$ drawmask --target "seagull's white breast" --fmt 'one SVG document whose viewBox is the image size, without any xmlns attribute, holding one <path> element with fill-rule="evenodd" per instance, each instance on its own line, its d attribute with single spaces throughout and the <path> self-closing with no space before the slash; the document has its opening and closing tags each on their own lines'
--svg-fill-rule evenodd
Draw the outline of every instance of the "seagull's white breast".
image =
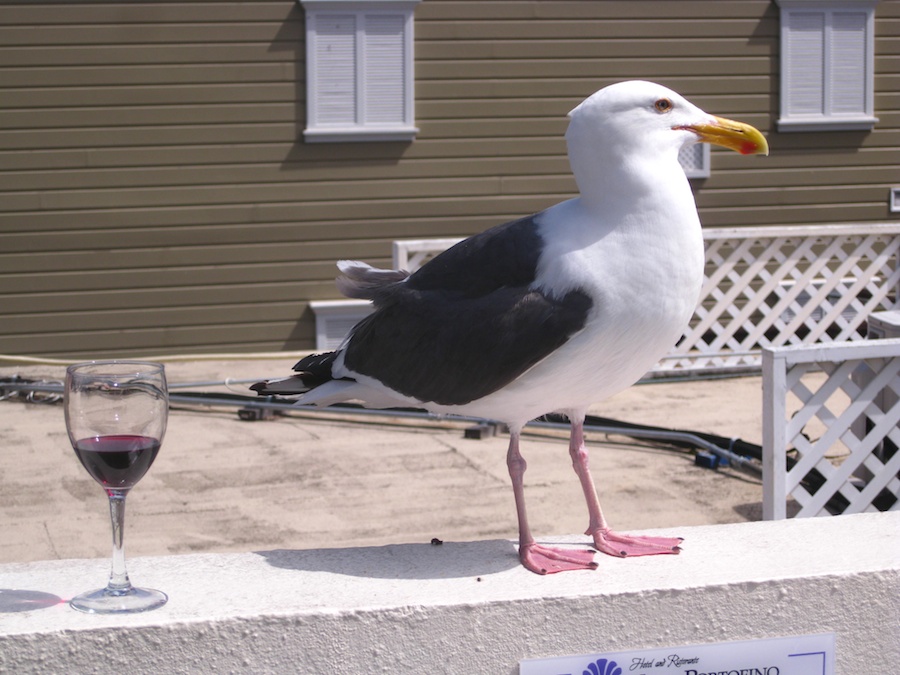
<svg viewBox="0 0 900 675">
<path fill-rule="evenodd" d="M 684 331 L 695 308 L 702 282 L 704 259 L 702 233 L 692 198 L 682 209 L 643 209 L 639 216 L 617 218 L 614 228 L 598 221 L 580 200 L 571 200 L 548 210 L 542 224 L 545 243 L 535 285 L 560 294 L 576 288 L 586 292 L 594 299 L 585 327 L 565 344 L 505 388 L 471 404 L 443 411 L 469 413 L 519 424 L 546 413 L 556 411 L 582 410 L 633 384 L 673 347 Z"/>
</svg>

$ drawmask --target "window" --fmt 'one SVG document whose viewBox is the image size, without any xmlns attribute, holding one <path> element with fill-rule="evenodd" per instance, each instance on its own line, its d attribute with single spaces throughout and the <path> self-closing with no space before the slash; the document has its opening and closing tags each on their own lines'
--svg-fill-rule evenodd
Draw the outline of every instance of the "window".
<svg viewBox="0 0 900 675">
<path fill-rule="evenodd" d="M 415 138 L 413 78 L 413 10 L 419 0 L 300 0 L 306 14 L 307 126 L 304 135 L 307 142 L 370 141 L 407 141 Z"/>
<path fill-rule="evenodd" d="M 710 166 L 710 145 L 707 143 L 695 143 L 681 149 L 678 159 L 688 178 L 709 178 L 711 173 Z"/>
<path fill-rule="evenodd" d="M 777 0 L 781 10 L 781 107 L 778 127 L 780 131 L 802 131 L 871 129 L 878 120 L 874 115 L 874 11 L 878 0 Z"/>
</svg>

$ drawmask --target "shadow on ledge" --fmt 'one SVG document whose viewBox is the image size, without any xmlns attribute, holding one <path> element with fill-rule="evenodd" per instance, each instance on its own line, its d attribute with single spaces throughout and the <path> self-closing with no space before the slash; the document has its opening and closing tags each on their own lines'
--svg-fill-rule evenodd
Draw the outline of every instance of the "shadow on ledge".
<svg viewBox="0 0 900 675">
<path fill-rule="evenodd" d="M 278 568 L 302 571 L 320 571 L 349 576 L 388 579 L 446 579 L 484 576 L 510 570 L 520 565 L 516 547 L 511 541 L 498 539 L 472 542 L 447 542 L 439 545 L 429 544 L 400 544 L 377 547 L 329 549 L 256 551 L 271 565 Z"/>
<path fill-rule="evenodd" d="M 57 596 L 43 591 L 0 588 L 0 613 L 17 613 L 52 607 L 67 601 Z"/>
</svg>

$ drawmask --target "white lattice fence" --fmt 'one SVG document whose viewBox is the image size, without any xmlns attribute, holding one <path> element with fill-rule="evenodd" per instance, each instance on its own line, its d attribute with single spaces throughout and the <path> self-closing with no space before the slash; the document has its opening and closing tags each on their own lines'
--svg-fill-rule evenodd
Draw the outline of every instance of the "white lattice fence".
<svg viewBox="0 0 900 675">
<path fill-rule="evenodd" d="M 900 399 L 900 338 L 836 344 L 763 349 L 763 519 L 781 519 L 787 516 L 789 497 L 794 499 L 798 517 L 900 509 Z"/>
<path fill-rule="evenodd" d="M 703 230 L 707 251 L 706 275 L 697 311 L 685 336 L 650 374 L 657 376 L 760 368 L 762 348 L 796 344 L 854 341 L 865 338 L 865 321 L 870 313 L 900 307 L 900 223 L 811 226 L 784 228 L 744 228 Z M 394 268 L 414 271 L 436 254 L 457 242 L 458 238 L 394 241 Z"/>
<path fill-rule="evenodd" d="M 852 341 L 865 339 L 865 321 L 870 313 L 897 307 L 897 290 L 900 285 L 900 224 L 705 230 L 707 265 L 700 303 L 686 335 L 658 367 L 655 372 L 720 370 L 760 366 L 760 349 L 787 345 Z"/>
</svg>

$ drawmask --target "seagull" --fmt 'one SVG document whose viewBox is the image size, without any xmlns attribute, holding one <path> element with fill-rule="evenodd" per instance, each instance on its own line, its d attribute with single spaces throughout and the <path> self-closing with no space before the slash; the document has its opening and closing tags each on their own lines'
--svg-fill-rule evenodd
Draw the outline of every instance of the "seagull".
<svg viewBox="0 0 900 675">
<path fill-rule="evenodd" d="M 298 403 L 325 406 L 351 399 L 371 408 L 418 407 L 437 414 L 473 416 L 505 423 L 509 429 L 507 460 L 517 510 L 519 559 L 525 568 L 539 574 L 596 568 L 595 551 L 618 557 L 679 553 L 681 538 L 627 535 L 613 531 L 603 516 L 588 462 L 583 425 L 589 407 L 634 384 L 682 337 L 698 301 L 705 266 L 701 227 L 691 188 L 677 157 L 681 148 L 702 141 L 747 154 L 769 154 L 765 137 L 750 125 L 710 115 L 668 88 L 646 81 L 626 81 L 601 88 L 570 112 L 566 137 L 569 159 L 580 195 L 535 214 L 483 231 L 440 253 L 415 272 L 377 269 L 358 261 L 339 261 L 337 287 L 347 297 L 371 300 L 375 310 L 355 326 L 337 350 L 302 358 L 289 377 L 261 382 L 250 387 L 262 395 L 300 395 Z M 553 547 L 536 542 L 528 523 L 524 490 L 525 460 L 520 451 L 520 435 L 528 421 L 552 412 L 566 414 L 572 426 L 568 449 L 588 507 L 588 534 L 596 551 Z"/>
</svg>

